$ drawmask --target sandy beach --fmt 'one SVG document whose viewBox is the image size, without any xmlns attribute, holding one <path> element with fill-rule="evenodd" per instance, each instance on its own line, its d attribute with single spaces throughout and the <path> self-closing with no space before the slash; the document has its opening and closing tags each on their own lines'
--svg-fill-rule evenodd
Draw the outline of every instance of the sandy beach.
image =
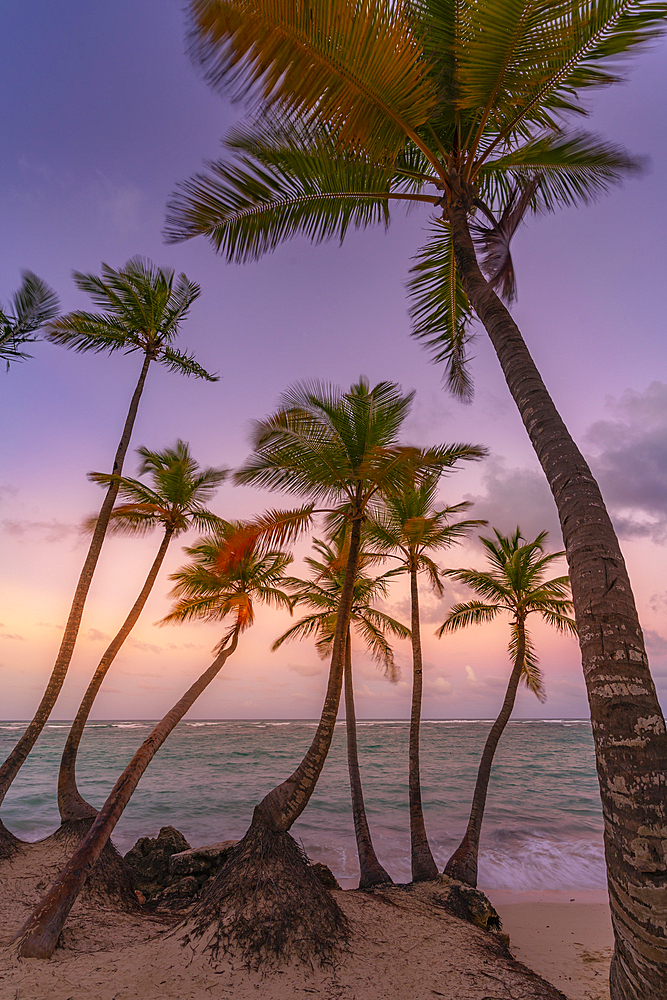
<svg viewBox="0 0 667 1000">
<path fill-rule="evenodd" d="M 609 1000 L 608 976 L 613 940 L 607 893 L 603 891 L 565 892 L 533 892 L 515 893 L 492 891 L 487 894 L 501 916 L 503 928 L 510 936 L 512 954 L 563 992 L 571 1000 Z"/>
<path fill-rule="evenodd" d="M 601 894 L 491 894 L 511 943 L 507 952 L 503 936 L 476 927 L 445 910 L 442 890 L 436 882 L 409 887 L 392 887 L 371 893 L 343 890 L 334 893 L 352 928 L 349 949 L 341 952 L 337 964 L 326 968 L 278 967 L 249 972 L 237 958 L 228 956 L 213 965 L 201 950 L 182 947 L 181 914 L 124 912 L 95 892 L 85 892 L 76 904 L 55 954 L 49 961 L 17 959 L 11 939 L 63 861 L 61 849 L 50 838 L 26 847 L 0 865 L 0 1000 L 202 1000 L 215 996 L 244 1000 L 261 995 L 283 1000 L 305 995 L 335 1000 L 398 1000 L 439 997 L 472 1000 L 508 995 L 547 1000 L 607 1000 L 606 977 L 611 941 L 608 909 Z"/>
</svg>

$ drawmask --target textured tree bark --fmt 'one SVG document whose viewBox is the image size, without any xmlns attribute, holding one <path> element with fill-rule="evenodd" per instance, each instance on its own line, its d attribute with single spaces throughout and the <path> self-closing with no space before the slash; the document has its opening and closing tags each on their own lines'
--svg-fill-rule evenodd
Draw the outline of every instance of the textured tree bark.
<svg viewBox="0 0 667 1000">
<path fill-rule="evenodd" d="M 229 656 L 236 650 L 239 634 L 235 632 L 230 645 L 221 650 L 213 662 L 155 727 L 136 753 L 119 778 L 86 836 L 54 884 L 28 919 L 15 938 L 18 943 L 18 954 L 22 957 L 47 958 L 51 956 L 69 913 L 133 793 L 140 779 L 158 750 L 175 727 L 199 696 L 217 675 Z"/>
<path fill-rule="evenodd" d="M 327 691 L 319 724 L 312 742 L 302 761 L 292 775 L 268 793 L 254 811 L 252 824 L 262 824 L 277 832 L 286 832 L 304 810 L 314 790 L 329 750 L 335 727 L 343 681 L 345 648 L 353 597 L 353 587 L 357 571 L 361 530 L 361 520 L 357 517 L 352 523 L 348 558 L 337 618 Z"/>
<path fill-rule="evenodd" d="M 58 782 L 58 805 L 62 822 L 74 821 L 97 817 L 97 810 L 82 798 L 78 790 L 76 782 L 76 759 L 83 732 L 95 699 L 106 675 L 116 656 L 135 625 L 150 595 L 173 535 L 173 529 L 167 529 L 141 591 L 125 621 L 105 652 L 90 682 L 68 735 L 61 760 Z"/>
<path fill-rule="evenodd" d="M 15 855 L 20 848 L 22 842 L 11 833 L 0 820 L 0 861 L 10 858 Z"/>
<path fill-rule="evenodd" d="M 525 655 L 525 626 L 523 620 L 518 620 L 518 642 L 517 653 L 501 710 L 490 731 L 485 744 L 479 766 L 468 825 L 463 840 L 445 866 L 444 873 L 468 884 L 473 887 L 477 886 L 479 842 L 492 764 L 497 746 L 512 713 L 523 668 Z"/>
<path fill-rule="evenodd" d="M 350 633 L 348 629 L 345 653 L 344 679 L 346 720 L 347 754 L 353 816 L 360 869 L 359 889 L 364 889 L 383 884 L 392 884 L 393 881 L 379 861 L 373 846 L 365 809 L 359 766 L 352 674 L 351 649 Z"/>
<path fill-rule="evenodd" d="M 110 517 L 118 493 L 119 485 L 117 481 L 110 484 L 99 513 L 87 555 L 78 581 L 60 648 L 45 692 L 34 716 L 28 727 L 0 769 L 0 805 L 16 775 L 30 752 L 48 719 L 60 692 L 72 657 L 83 613 L 85 603 L 102 546 Z M 132 399 L 113 465 L 112 474 L 117 475 L 121 474 L 147 373 L 152 357 L 146 354 L 138 381 Z"/>
<path fill-rule="evenodd" d="M 454 201 L 449 210 L 456 259 L 464 289 L 493 344 L 507 382 L 556 501 L 565 545 L 590 709 L 604 819 L 608 884 L 615 940 L 610 979 L 612 1000 L 639 1000 L 664 994 L 667 986 L 667 746 L 664 720 L 649 670 L 642 633 L 623 557 L 596 481 L 560 417 L 512 317 L 484 279 L 477 262 L 463 204 Z"/>
<path fill-rule="evenodd" d="M 423 682 L 418 583 L 416 568 L 410 568 L 411 599 L 411 636 L 413 659 L 413 681 L 409 744 L 409 795 L 412 879 L 416 882 L 436 879 L 438 875 L 438 870 L 429 845 L 424 821 L 421 794 L 420 771 L 420 726 Z"/>
</svg>

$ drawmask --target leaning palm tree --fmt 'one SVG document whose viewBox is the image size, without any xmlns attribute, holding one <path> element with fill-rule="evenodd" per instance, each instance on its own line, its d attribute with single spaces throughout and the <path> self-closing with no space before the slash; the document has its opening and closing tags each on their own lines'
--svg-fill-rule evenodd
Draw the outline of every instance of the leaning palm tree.
<svg viewBox="0 0 667 1000">
<path fill-rule="evenodd" d="M 297 384 L 283 396 L 281 410 L 255 425 L 254 454 L 234 476 L 237 482 L 309 497 L 313 502 L 304 510 L 329 514 L 339 528 L 342 520 L 349 528 L 348 554 L 332 651 L 329 684 L 318 728 L 305 758 L 291 777 L 267 795 L 255 811 L 269 830 L 287 831 L 304 809 L 314 789 L 331 742 L 342 687 L 345 644 L 361 541 L 362 525 L 377 506 L 383 492 L 403 486 L 408 479 L 420 478 L 435 469 L 444 471 L 462 460 L 481 458 L 485 450 L 466 444 L 422 450 L 397 444 L 397 435 L 410 407 L 414 393 L 403 395 L 395 383 L 382 382 L 372 388 L 363 378 L 346 393 L 335 387 L 315 382 Z"/>
<path fill-rule="evenodd" d="M 667 955 L 667 842 L 663 834 L 667 736 L 625 564 L 598 486 L 558 413 L 516 324 L 495 290 L 509 299 L 515 292 L 509 245 L 524 213 L 589 202 L 639 166 L 625 151 L 571 125 L 587 113 L 583 98 L 593 88 L 618 81 L 620 60 L 664 31 L 667 9 L 652 0 L 566 0 L 536 4 L 527 0 L 409 0 L 395 5 L 373 0 L 314 0 L 308 5 L 268 0 L 190 0 L 192 52 L 212 85 L 259 102 L 258 116 L 229 135 L 228 156 L 182 186 L 170 209 L 166 233 L 174 240 L 204 234 L 227 259 L 252 260 L 295 234 L 318 240 L 345 236 L 349 228 L 388 222 L 391 205 L 436 208 L 430 241 L 418 255 L 411 282 L 414 331 L 432 350 L 454 392 L 470 397 L 472 383 L 465 358 L 474 314 L 489 334 L 509 388 L 555 497 L 566 549 L 592 720 L 605 827 L 606 858 L 615 936 L 611 975 L 612 1000 L 660 994 Z M 617 775 L 624 775 L 629 792 L 618 799 Z"/>
<path fill-rule="evenodd" d="M 69 733 L 62 755 L 58 781 L 58 802 L 61 820 L 67 822 L 96 818 L 97 810 L 82 798 L 76 784 L 76 757 L 85 726 L 97 694 L 112 663 L 137 622 L 152 590 L 171 541 L 193 526 L 200 531 L 215 527 L 219 519 L 204 506 L 227 475 L 226 469 L 212 467 L 201 469 L 192 456 L 187 443 L 178 440 L 175 446 L 160 452 L 153 452 L 144 447 L 137 449 L 141 459 L 139 475 L 149 475 L 152 481 L 150 486 L 135 479 L 121 477 L 119 489 L 120 503 L 112 511 L 109 530 L 114 533 L 141 535 L 160 525 L 163 529 L 162 539 L 143 586 L 129 614 L 105 651 L 89 684 Z M 113 477 L 107 474 L 91 473 L 89 479 L 106 486 Z"/>
<path fill-rule="evenodd" d="M 317 636 L 316 649 L 322 659 L 330 655 L 335 633 L 336 621 L 344 577 L 346 546 L 338 534 L 333 546 L 317 539 L 312 542 L 320 558 L 305 557 L 305 561 L 312 573 L 312 579 L 288 578 L 286 585 L 292 596 L 293 606 L 303 604 L 313 609 L 281 635 L 271 646 L 274 651 L 287 641 Z M 362 549 L 359 555 L 357 575 L 354 582 L 350 621 L 371 655 L 393 681 L 397 677 L 393 651 L 387 639 L 387 633 L 400 638 L 408 638 L 411 632 L 399 622 L 373 606 L 374 601 L 387 595 L 387 583 L 396 571 L 390 571 L 378 577 L 370 577 L 363 571 L 370 558 Z M 351 637 L 349 627 L 345 649 L 344 686 L 348 764 L 354 826 L 360 870 L 359 888 L 366 889 L 375 885 L 391 883 L 391 878 L 378 860 L 372 841 L 364 803 L 359 763 L 352 672 Z"/>
<path fill-rule="evenodd" d="M 135 257 L 119 270 L 102 264 L 102 276 L 73 272 L 76 287 L 87 293 L 104 312 L 94 313 L 74 311 L 50 322 L 47 329 L 49 339 L 80 352 L 140 353 L 143 361 L 114 460 L 108 489 L 97 517 L 88 552 L 78 581 L 58 654 L 43 697 L 30 724 L 0 769 L 0 803 L 45 725 L 60 692 L 73 654 L 86 600 L 120 484 L 120 477 L 149 367 L 154 362 L 185 375 L 216 381 L 218 377 L 208 374 L 191 355 L 171 347 L 191 306 L 200 293 L 200 287 L 181 273 L 175 283 L 173 270 L 156 268 L 150 261 Z"/>
<path fill-rule="evenodd" d="M 409 484 L 403 492 L 387 494 L 378 516 L 368 527 L 368 539 L 382 554 L 399 560 L 398 572 L 408 573 L 410 579 L 411 629 L 413 664 L 413 677 L 409 745 L 409 792 L 412 881 L 434 880 L 439 873 L 428 842 L 423 814 L 420 775 L 420 728 L 423 681 L 418 575 L 423 573 L 438 596 L 442 595 L 441 571 L 428 553 L 432 551 L 447 548 L 464 538 L 472 528 L 487 523 L 479 520 L 451 521 L 467 509 L 471 505 L 467 502 L 437 510 L 438 478 L 434 476 L 418 484 Z"/>
<path fill-rule="evenodd" d="M 156 753 L 177 724 L 215 677 L 237 647 L 239 636 L 254 623 L 254 602 L 290 609 L 290 599 L 280 588 L 285 571 L 292 557 L 277 550 L 261 550 L 246 538 L 245 524 L 220 521 L 213 531 L 185 550 L 192 559 L 187 566 L 173 574 L 175 606 L 162 623 L 199 620 L 216 622 L 232 619 L 217 646 L 215 659 L 150 733 L 119 778 L 86 836 L 52 887 L 36 908 L 17 935 L 19 954 L 25 957 L 47 958 L 52 954 L 67 917 L 140 779 Z M 237 545 L 238 537 L 243 537 L 243 545 Z"/>
<path fill-rule="evenodd" d="M 200 940 L 205 936 L 212 953 L 238 946 L 252 963 L 261 955 L 331 959 L 345 933 L 344 919 L 338 910 L 325 921 L 320 914 L 322 902 L 318 883 L 302 862 L 297 845 L 287 832 L 305 808 L 317 784 L 333 736 L 343 682 L 346 645 L 363 524 L 379 500 L 381 492 L 438 468 L 446 471 L 464 458 L 480 457 L 480 450 L 468 445 L 426 450 L 398 445 L 398 433 L 411 405 L 413 393 L 403 395 L 396 383 L 383 382 L 371 388 L 364 377 L 347 392 L 319 382 L 296 384 L 282 398 L 279 411 L 254 425 L 254 453 L 234 476 L 237 482 L 295 494 L 310 501 L 286 520 L 273 515 L 260 525 L 266 541 L 285 530 L 286 521 L 308 525 L 317 512 L 348 525 L 349 545 L 333 642 L 328 682 L 320 719 L 311 744 L 293 773 L 269 792 L 255 808 L 251 826 L 209 892 L 191 913 L 189 937 Z M 290 874 L 280 879 L 276 871 L 281 868 Z M 249 909 L 249 883 L 255 887 Z"/>
<path fill-rule="evenodd" d="M 31 271 L 22 270 L 22 284 L 12 297 L 12 312 L 0 308 L 0 361 L 4 361 L 8 372 L 11 362 L 25 360 L 31 356 L 22 349 L 25 344 L 33 342 L 38 338 L 31 336 L 57 315 L 59 304 L 58 296 L 46 283 Z"/>
<path fill-rule="evenodd" d="M 476 887 L 477 882 L 479 842 L 493 758 L 500 739 L 512 712 L 521 679 L 540 700 L 544 700 L 543 684 L 537 655 L 525 622 L 529 615 L 536 614 L 559 631 L 577 635 L 576 623 L 569 615 L 573 606 L 569 596 L 569 578 L 565 576 L 544 580 L 546 570 L 556 560 L 564 556 L 565 552 L 545 553 L 543 547 L 548 534 L 544 530 L 532 541 L 525 541 L 518 527 L 512 535 L 504 536 L 494 528 L 495 538 L 480 537 L 492 568 L 487 572 L 471 569 L 453 569 L 445 571 L 446 575 L 469 586 L 484 599 L 455 604 L 438 632 L 439 636 L 470 625 L 493 621 L 503 613 L 509 613 L 511 634 L 508 649 L 513 665 L 502 708 L 487 737 L 479 767 L 468 825 L 462 842 L 447 863 L 444 873 Z"/>
</svg>

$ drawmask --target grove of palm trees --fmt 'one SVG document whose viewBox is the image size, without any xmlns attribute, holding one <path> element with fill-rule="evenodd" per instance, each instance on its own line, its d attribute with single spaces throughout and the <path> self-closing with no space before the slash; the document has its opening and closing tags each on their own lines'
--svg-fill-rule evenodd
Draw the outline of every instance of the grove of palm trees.
<svg viewBox="0 0 667 1000">
<path fill-rule="evenodd" d="M 0 995 L 115 998 L 292 997 L 516 996 L 603 1000 L 648 1000 L 667 989 L 666 735 L 660 699 L 664 576 L 651 570 L 667 531 L 661 496 L 663 384 L 605 397 L 609 420 L 591 406 L 581 446 L 572 437 L 568 379 L 603 391 L 611 347 L 596 369 L 545 295 L 546 264 L 523 250 L 531 229 L 597 213 L 646 181 L 645 160 L 584 125 L 597 90 L 614 86 L 663 37 L 667 7 L 646 0 L 474 3 L 323 0 L 189 0 L 184 13 L 188 73 L 201 78 L 196 100 L 224 109 L 222 152 L 197 171 L 196 116 L 166 115 L 174 130 L 190 129 L 187 167 L 162 187 L 163 266 L 136 250 L 148 211 L 130 187 L 102 210 L 108 237 L 66 285 L 40 255 L 3 294 L 0 335 L 8 463 L 0 527 L 8 541 L 0 658 L 5 707 L 0 725 Z M 549 922 L 563 938 L 552 950 L 533 942 Z M 362 293 L 371 305 L 371 322 L 355 319 Z M 109 253 L 114 226 L 125 254 Z M 646 650 L 657 652 L 656 688 Z"/>
</svg>

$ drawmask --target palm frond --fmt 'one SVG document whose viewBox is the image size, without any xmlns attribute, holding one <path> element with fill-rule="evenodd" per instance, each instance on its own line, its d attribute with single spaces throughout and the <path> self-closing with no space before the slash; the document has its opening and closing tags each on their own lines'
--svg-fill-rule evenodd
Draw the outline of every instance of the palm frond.
<svg viewBox="0 0 667 1000">
<path fill-rule="evenodd" d="M 330 613 L 325 615 L 320 613 L 303 617 L 276 639 L 271 646 L 271 650 L 275 651 L 285 643 L 294 640 L 309 638 L 322 632 L 330 633 L 332 637 L 335 629 L 335 616 Z"/>
<path fill-rule="evenodd" d="M 31 335 L 54 319 L 58 311 L 59 301 L 55 292 L 41 279 L 31 271 L 22 270 L 22 284 L 12 297 L 13 314 L 0 308 L 0 361 L 4 361 L 8 372 L 11 363 L 28 359 L 31 355 L 21 348 L 28 343 L 34 343 L 38 338 Z"/>
<path fill-rule="evenodd" d="M 240 632 L 250 627 L 254 620 L 254 602 L 259 601 L 291 611 L 293 601 L 281 588 L 286 569 L 293 560 L 290 555 L 276 550 L 258 554 L 252 544 L 238 545 L 238 536 L 244 537 L 245 522 L 227 522 L 220 519 L 212 533 L 201 538 L 192 546 L 185 547 L 191 561 L 170 576 L 175 585 L 172 591 L 175 602 L 171 612 L 162 620 L 161 624 L 194 620 L 221 621 L 232 615 L 234 619 L 234 627 Z"/>
<path fill-rule="evenodd" d="M 12 297 L 13 315 L 11 324 L 14 332 L 14 336 L 23 340 L 31 333 L 35 332 L 56 316 L 59 308 L 59 298 L 53 289 L 33 272 L 28 270 L 21 270 L 22 283 Z"/>
<path fill-rule="evenodd" d="M 559 130 L 536 136 L 501 156 L 486 161 L 481 171 L 482 178 L 506 173 L 527 189 L 527 183 L 532 180 L 535 186 L 534 196 L 530 200 L 533 211 L 554 211 L 556 207 L 589 203 L 628 177 L 641 172 L 643 165 L 642 160 L 632 156 L 619 146 L 609 143 L 590 133 Z"/>
<path fill-rule="evenodd" d="M 259 119 L 232 129 L 224 144 L 234 157 L 229 164 L 223 160 L 208 162 L 206 171 L 179 185 L 169 205 L 165 233 L 169 243 L 205 234 L 218 253 L 238 262 L 255 259 L 297 234 L 303 234 L 316 243 L 334 237 L 343 240 L 350 226 L 358 228 L 379 222 L 389 225 L 389 201 L 436 203 L 437 195 L 419 194 L 421 186 L 387 162 L 375 162 L 366 155 L 339 149 L 331 130 L 325 126 L 309 127 L 277 115 L 264 115 Z"/>
<path fill-rule="evenodd" d="M 539 175 L 531 178 L 521 191 L 517 186 L 512 193 L 500 217 L 491 228 L 476 225 L 473 231 L 482 248 L 481 266 L 491 287 L 499 291 L 506 302 L 511 303 L 516 297 L 516 279 L 510 251 L 510 243 L 526 211 L 533 200 L 541 179 Z"/>
<path fill-rule="evenodd" d="M 414 393 L 403 394 L 396 383 L 383 382 L 371 388 L 363 378 L 345 394 L 337 387 L 315 381 L 296 383 L 281 398 L 281 410 L 254 425 L 254 453 L 235 475 L 236 481 L 303 495 L 338 508 L 348 503 L 356 505 L 358 515 L 376 493 L 418 472 L 426 460 L 423 452 L 394 444 L 396 435 L 411 405 Z"/>
<path fill-rule="evenodd" d="M 442 571 L 443 575 L 454 579 L 472 588 L 475 592 L 488 599 L 496 602 L 507 610 L 512 610 L 511 597 L 511 590 L 507 583 L 497 579 L 491 573 L 487 573 L 473 569 L 459 568 L 461 569 L 446 569 Z"/>
<path fill-rule="evenodd" d="M 94 472 L 88 474 L 88 479 L 106 488 L 113 483 L 118 485 L 118 502 L 112 511 L 109 527 L 110 533 L 135 534 L 145 533 L 161 523 L 173 537 L 193 526 L 207 531 L 223 525 L 223 521 L 202 505 L 211 499 L 227 475 L 228 469 L 209 467 L 202 469 L 192 456 L 187 442 L 178 440 L 174 446 L 160 451 L 152 451 L 143 446 L 136 449 L 141 459 L 139 474 L 150 476 L 152 485 L 130 477 Z M 93 531 L 97 518 L 91 518 L 86 522 L 85 529 Z"/>
<path fill-rule="evenodd" d="M 535 20 L 522 55 L 512 61 L 508 72 L 503 73 L 499 98 L 495 99 L 497 138 L 489 150 L 509 136 L 520 134 L 527 124 L 536 122 L 550 128 L 555 123 L 548 111 L 586 113 L 579 101 L 579 91 L 616 82 L 623 58 L 654 40 L 664 32 L 667 11 L 664 3 L 635 0 L 589 0 L 585 3 L 550 3 L 538 4 L 509 4 L 505 6 L 532 8 Z M 491 33 L 484 31 L 481 43 L 493 45 Z M 479 52 L 470 49 L 466 54 L 471 61 L 479 60 Z"/>
<path fill-rule="evenodd" d="M 362 161 L 337 155 L 335 160 L 321 164 L 328 169 L 316 171 L 317 164 L 294 158 L 294 171 L 269 169 L 253 164 L 228 165 L 223 161 L 208 162 L 207 173 L 199 173 L 181 184 L 169 203 L 165 229 L 166 242 L 177 242 L 200 235 L 206 236 L 216 251 L 230 260 L 241 263 L 258 258 L 296 235 L 304 235 L 316 244 L 336 236 L 342 242 L 350 226 L 360 229 L 375 223 L 389 224 L 388 202 L 396 196 L 390 192 L 386 172 L 369 166 Z"/>
<path fill-rule="evenodd" d="M 412 335 L 422 341 L 431 354 L 433 362 L 444 367 L 444 379 L 452 394 L 465 401 L 471 401 L 473 393 L 473 384 L 468 368 L 468 346 L 472 339 L 469 328 L 474 316 L 457 271 L 450 228 L 444 219 L 433 219 L 430 227 L 431 239 L 416 255 L 407 287 L 410 301 L 410 313 L 413 326 Z"/>
<path fill-rule="evenodd" d="M 313 0 L 308 7 L 283 0 L 190 0 L 192 57 L 204 70 L 207 83 L 241 97 L 260 92 L 265 105 L 276 106 L 299 118 L 327 123 L 346 147 L 372 149 L 380 156 L 395 156 L 405 143 L 405 137 L 427 120 L 436 100 L 436 94 L 410 21 L 401 2 L 388 5 L 379 0 L 358 0 L 342 5 L 336 0 Z"/>
<path fill-rule="evenodd" d="M 48 323 L 47 328 L 47 336 L 50 341 L 69 347 L 80 353 L 89 351 L 93 353 L 138 349 L 140 345 L 132 330 L 121 324 L 113 314 L 95 314 L 78 310 L 62 316 Z"/>
<path fill-rule="evenodd" d="M 543 607 L 540 610 L 541 617 L 550 625 L 557 630 L 577 637 L 578 633 L 576 622 L 574 619 L 558 611 Z"/>
<path fill-rule="evenodd" d="M 455 631 L 473 624 L 480 624 L 494 620 L 502 609 L 497 605 L 476 601 L 456 604 L 451 609 L 445 621 L 435 634 L 439 637 L 446 633 Z"/>
<path fill-rule="evenodd" d="M 383 629 L 377 626 L 370 618 L 363 614 L 357 614 L 354 619 L 354 626 L 355 630 L 363 640 L 365 647 L 377 664 L 381 666 L 385 675 L 392 683 L 396 683 L 400 676 L 400 672 L 396 665 L 393 650 L 387 639 Z"/>
<path fill-rule="evenodd" d="M 162 361 L 169 369 L 214 381 L 217 377 L 209 375 L 189 354 L 176 351 L 168 345 L 178 334 L 180 324 L 186 317 L 192 304 L 200 294 L 200 286 L 181 273 L 175 281 L 173 270 L 158 267 L 146 258 L 135 256 L 118 270 L 103 262 L 100 276 L 76 271 L 73 275 L 76 286 L 88 294 L 103 311 L 98 313 L 77 310 L 49 322 L 47 329 L 49 339 L 81 352 L 143 351 L 152 360 Z"/>
<path fill-rule="evenodd" d="M 270 509 L 253 519 L 250 526 L 257 532 L 257 544 L 266 547 L 289 545 L 312 526 L 313 520 L 314 504 L 307 504 L 300 508 L 289 510 L 282 510 Z"/>
<path fill-rule="evenodd" d="M 219 381 L 219 376 L 208 372 L 196 361 L 192 353 L 181 352 L 170 347 L 166 346 L 162 350 L 157 360 L 171 371 L 185 375 L 206 380 L 210 382 L 215 382 Z"/>
<path fill-rule="evenodd" d="M 539 666 L 539 661 L 531 635 L 523 625 L 523 642 L 524 646 L 522 670 L 520 679 L 535 695 L 542 704 L 546 699 L 542 672 Z M 519 636 L 520 630 L 518 622 L 514 620 L 511 624 L 510 631 L 510 640 L 508 644 L 508 652 L 511 660 L 515 661 L 518 654 L 520 638 Z"/>
</svg>

